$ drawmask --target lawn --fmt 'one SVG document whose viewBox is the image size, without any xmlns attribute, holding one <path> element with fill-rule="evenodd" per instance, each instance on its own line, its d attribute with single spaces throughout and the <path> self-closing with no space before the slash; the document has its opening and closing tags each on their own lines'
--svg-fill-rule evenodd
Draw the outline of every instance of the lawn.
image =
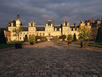
<svg viewBox="0 0 102 77">
<path fill-rule="evenodd" d="M 88 41 L 88 46 L 95 47 L 102 48 L 102 42 L 98 43 L 100 42 L 90 41 Z M 75 44 L 80 45 L 80 41 L 75 41 L 77 42 L 72 42 Z"/>
<path fill-rule="evenodd" d="M 15 46 L 11 44 L 0 44 L 0 49 L 13 47 Z"/>
<path fill-rule="evenodd" d="M 88 45 L 94 47 L 102 48 L 102 42 L 101 42 L 89 41 Z"/>
</svg>

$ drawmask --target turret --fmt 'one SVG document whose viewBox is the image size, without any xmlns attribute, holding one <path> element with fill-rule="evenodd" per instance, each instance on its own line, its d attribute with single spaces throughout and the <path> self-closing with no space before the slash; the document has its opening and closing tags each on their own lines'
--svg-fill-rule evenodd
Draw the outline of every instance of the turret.
<svg viewBox="0 0 102 77">
<path fill-rule="evenodd" d="M 85 26 L 85 22 L 83 21 L 81 21 L 80 26 L 81 27 Z"/>
<path fill-rule="evenodd" d="M 90 22 L 87 22 L 87 26 L 90 26 L 91 25 Z"/>
<path fill-rule="evenodd" d="M 62 35 L 67 35 L 71 33 L 71 30 L 69 22 L 67 22 L 66 20 L 61 24 L 62 30 Z"/>
<path fill-rule="evenodd" d="M 35 22 L 31 22 L 27 24 L 29 25 L 27 26 L 31 27 L 35 27 L 36 26 Z"/>
<path fill-rule="evenodd" d="M 47 20 L 46 22 L 46 26 L 50 26 L 53 27 L 54 25 L 53 20 Z"/>
<path fill-rule="evenodd" d="M 102 23 L 100 18 L 97 19 L 97 24 L 100 25 Z"/>
<path fill-rule="evenodd" d="M 69 21 L 68 23 L 65 19 L 64 22 L 62 24 L 63 27 L 69 27 Z"/>
<path fill-rule="evenodd" d="M 16 26 L 17 27 L 21 27 L 21 23 L 19 15 L 17 15 Z"/>
<path fill-rule="evenodd" d="M 36 33 L 36 24 L 34 22 L 30 22 L 29 24 L 28 22 L 28 27 L 29 35 L 37 34 Z"/>
<path fill-rule="evenodd" d="M 46 30 L 46 36 L 52 36 L 50 34 L 54 31 L 54 27 L 53 20 L 47 20 L 46 23 L 45 32 Z"/>
</svg>

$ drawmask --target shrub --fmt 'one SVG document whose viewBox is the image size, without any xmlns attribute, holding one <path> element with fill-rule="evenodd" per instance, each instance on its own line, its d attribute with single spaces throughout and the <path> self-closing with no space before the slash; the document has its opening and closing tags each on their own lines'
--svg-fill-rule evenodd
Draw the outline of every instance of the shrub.
<svg viewBox="0 0 102 77">
<path fill-rule="evenodd" d="M 68 45 L 72 42 L 73 38 L 72 35 L 68 35 L 67 42 L 68 40 Z"/>
<path fill-rule="evenodd" d="M 32 46 L 35 42 L 35 35 L 30 35 L 29 37 L 29 41 Z"/>
<path fill-rule="evenodd" d="M 81 41 L 80 45 L 82 49 L 83 48 L 84 48 L 88 46 L 88 42 L 86 41 Z"/>
<path fill-rule="evenodd" d="M 74 33 L 73 37 L 73 41 L 77 41 L 76 34 Z"/>
<path fill-rule="evenodd" d="M 4 31 L 2 29 L 0 32 L 0 44 L 7 44 L 7 39 L 4 34 Z"/>
<path fill-rule="evenodd" d="M 24 40 L 24 42 L 28 42 L 28 38 L 27 35 L 25 35 Z"/>
<path fill-rule="evenodd" d="M 41 41 L 44 42 L 42 41 L 47 41 L 47 38 L 45 37 L 41 37 Z"/>
<path fill-rule="evenodd" d="M 98 30 L 97 37 L 96 38 L 96 42 L 102 42 L 102 28 L 101 26 Z"/>
<path fill-rule="evenodd" d="M 59 37 L 60 40 L 61 38 L 64 42 L 66 38 L 66 35 L 63 35 Z"/>
<path fill-rule="evenodd" d="M 47 41 L 47 38 L 45 37 L 40 36 L 36 36 L 35 38 L 36 42 L 39 42 Z M 39 40 L 40 41 L 38 41 L 38 40 Z"/>
<path fill-rule="evenodd" d="M 17 49 L 22 48 L 22 43 L 15 43 L 15 48 Z"/>
<path fill-rule="evenodd" d="M 53 41 L 59 41 L 59 38 L 56 36 L 51 39 Z"/>
<path fill-rule="evenodd" d="M 82 48 L 83 47 L 88 46 L 85 44 L 89 44 L 84 42 L 87 42 L 90 38 L 91 34 L 89 33 L 91 32 L 89 28 L 86 26 L 82 27 L 84 28 L 79 28 L 79 38 L 81 42 L 80 44 Z"/>
</svg>

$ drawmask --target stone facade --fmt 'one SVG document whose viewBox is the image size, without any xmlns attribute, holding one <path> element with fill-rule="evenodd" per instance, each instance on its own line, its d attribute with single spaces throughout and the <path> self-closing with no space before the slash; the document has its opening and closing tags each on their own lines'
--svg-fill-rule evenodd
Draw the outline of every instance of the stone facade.
<svg viewBox="0 0 102 77">
<path fill-rule="evenodd" d="M 45 26 L 37 26 L 35 22 L 32 22 L 28 23 L 28 26 L 22 26 L 22 24 L 20 20 L 19 16 L 17 16 L 17 20 L 16 21 L 14 20 L 9 23 L 8 30 L 10 34 L 8 35 L 10 35 L 9 40 L 10 41 L 24 41 L 25 36 L 28 36 L 28 39 L 30 35 L 41 36 L 48 37 L 46 38 L 51 38 L 55 36 L 60 37 L 58 36 L 64 35 L 68 36 L 69 34 L 74 35 L 75 33 L 78 40 L 78 33 L 79 35 L 78 28 L 86 25 L 87 25 L 87 27 L 91 28 L 90 23 L 85 24 L 83 21 L 80 25 L 81 26 L 77 26 L 73 25 L 75 26 L 70 26 L 69 22 L 68 22 L 65 20 L 61 25 L 55 26 L 53 20 L 47 20 Z M 19 31 L 14 31 L 18 29 L 22 29 Z M 5 32 L 6 34 L 6 31 Z"/>
</svg>

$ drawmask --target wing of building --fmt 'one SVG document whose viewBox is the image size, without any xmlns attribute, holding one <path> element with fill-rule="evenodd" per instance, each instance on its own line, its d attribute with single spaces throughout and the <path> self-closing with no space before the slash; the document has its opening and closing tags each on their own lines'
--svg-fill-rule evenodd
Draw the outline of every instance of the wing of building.
<svg viewBox="0 0 102 77">
<path fill-rule="evenodd" d="M 68 36 L 69 34 L 74 35 L 75 33 L 78 40 L 78 34 L 79 34 L 78 30 L 79 26 L 73 25 L 75 26 L 70 26 L 69 22 L 66 21 L 66 20 L 62 23 L 60 24 L 62 25 L 56 25 L 55 27 L 54 22 L 53 20 L 47 20 L 45 24 L 45 26 L 39 26 L 35 24 L 37 23 L 33 22 L 28 23 L 28 26 L 22 26 L 22 25 L 19 15 L 18 15 L 16 20 L 14 20 L 10 21 L 8 26 L 8 30 L 5 31 L 5 34 L 8 39 L 9 42 L 14 41 L 24 41 L 25 36 L 28 36 L 28 39 L 30 35 L 41 36 L 48 37 L 46 38 L 51 38 L 57 36 L 58 37 L 62 35 L 64 35 Z M 80 25 L 80 27 L 85 26 L 85 24 L 83 21 Z M 87 26 L 90 27 L 90 23 L 88 23 Z"/>
</svg>

